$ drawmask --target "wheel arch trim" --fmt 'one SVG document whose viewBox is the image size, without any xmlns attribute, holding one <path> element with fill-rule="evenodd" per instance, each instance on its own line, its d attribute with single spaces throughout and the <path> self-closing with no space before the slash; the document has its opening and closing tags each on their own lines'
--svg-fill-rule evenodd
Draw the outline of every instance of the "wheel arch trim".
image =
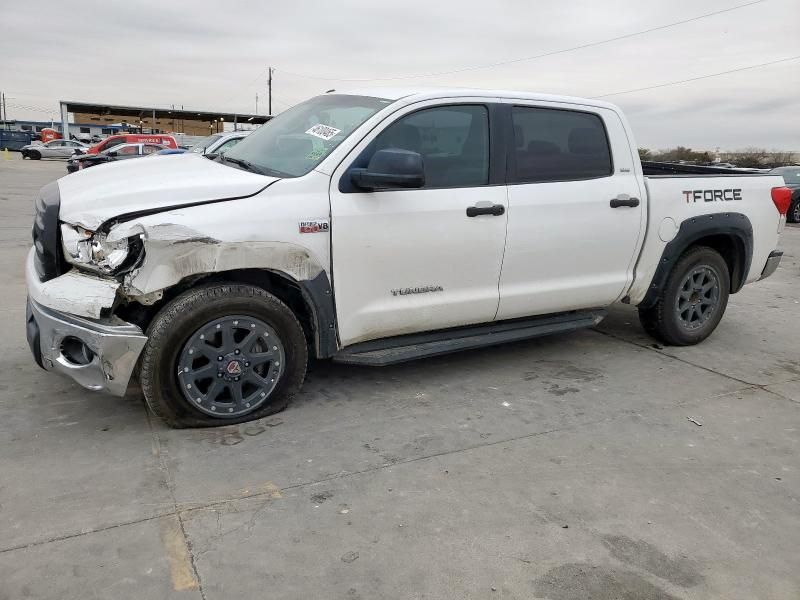
<svg viewBox="0 0 800 600">
<path fill-rule="evenodd" d="M 753 249 L 753 230 L 751 222 L 746 215 L 739 213 L 716 213 L 692 217 L 682 222 L 676 235 L 665 247 L 645 297 L 639 305 L 642 309 L 654 306 L 676 262 L 687 249 L 705 239 L 710 240 L 728 239 L 736 248 L 733 265 L 729 261 L 729 257 L 722 256 L 731 269 L 731 294 L 738 292 L 746 281 L 752 259 Z"/>
<path fill-rule="evenodd" d="M 317 358 L 330 358 L 339 350 L 336 314 L 333 293 L 327 273 L 323 269 L 314 278 L 305 280 L 297 280 L 284 272 L 270 270 L 269 272 L 283 279 L 300 290 L 302 296 L 312 318 L 315 347 Z"/>
<path fill-rule="evenodd" d="M 257 286 L 282 298 L 271 278 L 275 278 L 298 291 L 310 319 L 315 353 L 318 358 L 330 358 L 339 351 L 338 331 L 333 293 L 328 275 L 325 270 L 321 270 L 313 278 L 301 280 L 284 271 L 267 267 L 261 268 L 229 269 L 229 270 L 199 274 L 183 280 L 171 288 L 173 290 L 172 297 L 193 287 L 214 282 L 243 283 Z"/>
</svg>

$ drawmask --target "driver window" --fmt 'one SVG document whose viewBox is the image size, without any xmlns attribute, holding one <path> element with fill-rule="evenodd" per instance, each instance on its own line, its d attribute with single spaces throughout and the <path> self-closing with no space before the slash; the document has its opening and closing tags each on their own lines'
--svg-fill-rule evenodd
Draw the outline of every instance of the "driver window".
<svg viewBox="0 0 800 600">
<path fill-rule="evenodd" d="M 487 184 L 489 175 L 489 128 L 487 107 L 480 105 L 456 105 L 425 109 L 406 115 L 385 129 L 373 142 L 369 155 L 379 150 L 393 148 L 413 151 L 422 155 L 425 174 L 425 188 L 462 187 L 473 187 Z"/>
</svg>

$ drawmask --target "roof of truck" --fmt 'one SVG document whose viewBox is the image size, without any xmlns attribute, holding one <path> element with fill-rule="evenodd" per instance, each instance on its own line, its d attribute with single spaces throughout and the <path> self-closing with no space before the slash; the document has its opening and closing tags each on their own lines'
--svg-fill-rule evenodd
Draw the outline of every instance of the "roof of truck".
<svg viewBox="0 0 800 600">
<path fill-rule="evenodd" d="M 391 100 L 408 99 L 421 100 L 454 97 L 482 97 L 516 99 L 565 103 L 587 105 L 598 107 L 605 107 L 617 111 L 619 110 L 617 106 L 602 100 L 525 91 L 502 90 L 471 88 L 432 87 L 372 87 L 368 88 L 360 88 L 336 93 L 377 97 Z"/>
</svg>

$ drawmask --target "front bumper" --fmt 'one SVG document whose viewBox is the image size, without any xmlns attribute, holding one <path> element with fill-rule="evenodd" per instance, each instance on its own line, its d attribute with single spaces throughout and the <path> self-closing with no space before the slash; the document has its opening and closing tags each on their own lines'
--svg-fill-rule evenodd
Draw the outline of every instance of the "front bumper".
<svg viewBox="0 0 800 600">
<path fill-rule="evenodd" d="M 96 321 L 74 316 L 47 308 L 29 298 L 26 313 L 26 329 L 28 342 L 37 364 L 46 370 L 60 373 L 68 376 L 85 388 L 97 391 L 105 391 L 116 396 L 124 396 L 134 369 L 147 338 L 139 327 L 115 318 Z M 83 352 L 77 353 L 73 349 L 86 347 Z"/>
<path fill-rule="evenodd" d="M 34 252 L 32 248 L 26 263 L 26 279 L 28 291 L 26 327 L 28 342 L 37 364 L 46 370 L 65 374 L 87 389 L 105 391 L 117 396 L 124 396 L 136 363 L 147 338 L 139 327 L 108 315 L 113 305 L 119 284 L 114 281 L 80 273 L 74 270 L 44 282 L 40 280 L 35 267 Z"/>
<path fill-rule="evenodd" d="M 777 269 L 783 256 L 783 252 L 779 251 L 772 251 L 769 256 L 759 279 L 764 279 L 768 277 L 774 273 Z"/>
</svg>

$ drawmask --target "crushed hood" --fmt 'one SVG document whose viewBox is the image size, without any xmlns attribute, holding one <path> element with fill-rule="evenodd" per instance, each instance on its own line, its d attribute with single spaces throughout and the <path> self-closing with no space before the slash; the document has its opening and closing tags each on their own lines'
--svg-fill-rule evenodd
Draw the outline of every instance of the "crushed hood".
<svg viewBox="0 0 800 600">
<path fill-rule="evenodd" d="M 276 178 L 260 175 L 217 163 L 202 156 L 187 153 L 180 155 L 151 156 L 95 166 L 58 179 L 61 200 L 60 221 L 95 230 L 104 222 L 124 214 L 163 208 L 172 208 L 209 201 L 238 198 L 255 194 L 274 182 Z"/>
</svg>

